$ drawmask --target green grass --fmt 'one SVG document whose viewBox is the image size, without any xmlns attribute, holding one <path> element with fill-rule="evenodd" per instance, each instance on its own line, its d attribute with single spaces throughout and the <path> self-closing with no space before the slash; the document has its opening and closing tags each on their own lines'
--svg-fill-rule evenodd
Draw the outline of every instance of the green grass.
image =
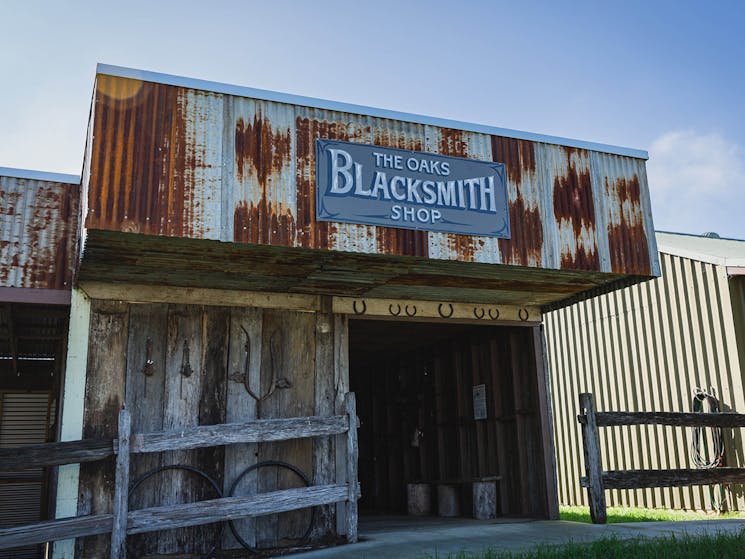
<svg viewBox="0 0 745 559">
<path fill-rule="evenodd" d="M 430 556 L 430 559 L 629 559 L 700 559 L 706 557 L 721 559 L 742 559 L 745 555 L 745 529 L 737 535 L 723 535 L 694 537 L 688 536 L 648 539 L 643 538 L 624 540 L 615 538 L 599 540 L 591 543 L 554 546 L 539 545 L 528 551 L 512 552 L 489 550 L 476 554 L 463 552 L 446 556 Z"/>
<path fill-rule="evenodd" d="M 607 507 L 607 523 L 636 522 L 677 521 L 718 519 L 725 518 L 742 518 L 742 514 L 735 512 L 722 514 L 701 512 L 674 510 L 617 507 Z M 591 523 L 588 507 L 570 506 L 563 506 L 560 510 L 560 520 Z M 745 557 L 745 551 L 742 556 Z"/>
</svg>

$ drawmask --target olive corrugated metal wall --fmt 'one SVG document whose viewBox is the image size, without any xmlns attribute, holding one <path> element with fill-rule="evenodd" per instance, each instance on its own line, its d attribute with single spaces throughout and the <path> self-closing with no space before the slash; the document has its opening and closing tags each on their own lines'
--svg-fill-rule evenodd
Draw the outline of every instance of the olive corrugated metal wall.
<svg viewBox="0 0 745 559">
<path fill-rule="evenodd" d="M 565 146 L 276 102 L 104 75 L 97 76 L 84 182 L 87 189 L 86 227 L 95 229 L 287 247 L 299 247 L 374 254 L 399 255 L 566 270 L 608 272 L 637 276 L 657 276 L 658 270 L 644 160 Z M 512 237 L 503 239 L 316 221 L 315 201 L 315 139 L 327 138 L 505 163 Z"/>
<path fill-rule="evenodd" d="M 552 386 L 560 504 L 569 505 L 587 505 L 587 495 L 578 482 L 584 470 L 580 429 L 577 421 L 579 392 L 593 392 L 599 411 L 690 411 L 694 387 L 713 387 L 725 411 L 745 412 L 745 395 L 734 320 L 730 286 L 735 280 L 729 280 L 724 267 L 661 253 L 662 277 L 602 296 L 547 314 L 545 322 Z M 691 429 L 656 426 L 604 428 L 600 430 L 601 453 L 604 469 L 648 469 L 693 467 L 690 457 Z M 712 509 L 709 486 L 699 487 L 606 491 L 609 506 L 636 506 L 662 508 Z M 726 439 L 727 465 L 745 467 L 741 429 Z M 733 509 L 745 509 L 742 486 L 731 486 L 726 495 L 728 506 Z M 737 288 L 741 315 L 745 304 L 745 287 L 741 283 Z"/>
</svg>

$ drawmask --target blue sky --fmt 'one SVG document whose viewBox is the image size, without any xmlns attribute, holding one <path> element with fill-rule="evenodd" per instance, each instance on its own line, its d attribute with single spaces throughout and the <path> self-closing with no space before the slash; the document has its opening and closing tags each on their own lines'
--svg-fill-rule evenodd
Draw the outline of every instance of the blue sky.
<svg viewBox="0 0 745 559">
<path fill-rule="evenodd" d="M 0 91 L 0 165 L 79 174 L 96 62 L 101 62 L 205 79 L 649 150 L 648 172 L 656 228 L 695 233 L 715 231 L 724 236 L 745 238 L 745 56 L 745 2 L 544 2 L 336 1 L 198 2 L 194 1 L 44 2 L 5 0 L 0 5 L 0 69 L 4 84 Z"/>
</svg>

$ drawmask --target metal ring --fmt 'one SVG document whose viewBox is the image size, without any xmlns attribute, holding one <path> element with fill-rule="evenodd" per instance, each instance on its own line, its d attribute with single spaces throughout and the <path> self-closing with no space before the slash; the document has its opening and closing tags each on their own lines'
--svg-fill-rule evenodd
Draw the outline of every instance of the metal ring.
<svg viewBox="0 0 745 559">
<path fill-rule="evenodd" d="M 523 308 L 521 308 L 518 313 L 519 317 L 521 321 L 527 321 L 529 317 L 529 314 L 527 310 Z"/>
<path fill-rule="evenodd" d="M 289 469 L 299 477 L 307 488 L 311 485 L 310 480 L 304 472 L 295 466 L 286 462 L 274 460 L 267 460 L 252 465 L 247 468 L 235 479 L 228 492 L 228 496 L 232 497 L 240 481 L 248 474 L 260 468 L 275 466 L 274 467 Z M 255 554 L 261 554 L 262 548 L 255 547 L 250 546 L 239 534 L 233 520 L 229 520 L 228 525 L 233 535 L 242 546 L 249 551 Z M 310 520 L 306 531 L 297 542 L 300 544 L 304 543 L 309 538 L 314 522 L 316 512 L 316 508 L 312 506 Z"/>
<path fill-rule="evenodd" d="M 442 305 L 443 307 L 442 303 L 438 304 L 438 312 L 442 318 L 449 318 L 453 316 L 454 310 L 453 305 L 449 303 L 448 304 L 450 311 L 447 315 L 442 312 Z"/>
<path fill-rule="evenodd" d="M 361 315 L 366 313 L 366 302 L 363 300 L 361 301 L 362 305 L 362 310 L 358 312 L 357 305 L 358 301 L 354 299 L 353 304 L 353 310 L 356 315 Z"/>
<path fill-rule="evenodd" d="M 397 309 L 397 310 L 395 313 L 393 310 L 393 304 L 389 304 L 389 313 L 394 316 L 399 316 L 401 312 L 401 305 L 399 304 L 396 305 Z"/>
<path fill-rule="evenodd" d="M 409 305 L 406 305 L 405 308 L 405 312 L 407 316 L 412 317 L 416 315 L 417 313 L 417 309 L 416 305 L 412 305 L 413 309 L 413 313 L 410 313 L 409 310 Z"/>
<path fill-rule="evenodd" d="M 168 465 L 156 468 L 145 473 L 139 477 L 133 482 L 128 491 L 128 501 L 134 492 L 144 481 L 157 474 L 169 470 L 181 470 L 190 472 L 200 477 L 209 483 L 219 498 L 224 496 L 220 487 L 213 478 L 198 468 L 189 465 L 176 464 L 172 465 Z M 216 551 L 221 540 L 224 529 L 224 525 L 222 525 L 220 530 L 217 535 L 216 542 L 203 557 L 203 559 L 209 558 Z M 127 549 L 127 556 L 136 556 Z"/>
<path fill-rule="evenodd" d="M 499 317 L 500 316 L 500 312 L 498 308 L 496 309 L 494 309 L 496 314 L 494 315 L 493 315 L 491 307 L 488 311 L 489 318 L 492 320 L 497 320 Z"/>
<path fill-rule="evenodd" d="M 473 312 L 474 316 L 478 319 L 483 319 L 485 315 L 485 311 L 483 307 L 481 308 L 474 307 Z M 479 309 L 481 313 L 479 316 L 478 311 Z"/>
</svg>

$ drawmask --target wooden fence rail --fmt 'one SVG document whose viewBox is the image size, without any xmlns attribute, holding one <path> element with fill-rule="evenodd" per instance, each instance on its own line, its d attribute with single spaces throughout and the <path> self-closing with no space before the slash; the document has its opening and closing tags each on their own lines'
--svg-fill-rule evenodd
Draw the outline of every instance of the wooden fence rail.
<svg viewBox="0 0 745 559">
<path fill-rule="evenodd" d="M 598 428 L 637 425 L 661 425 L 683 427 L 709 427 L 738 428 L 745 427 L 745 414 L 731 413 L 669 412 L 596 412 L 593 394 L 583 393 L 579 395 L 580 413 L 577 418 L 582 428 L 583 450 L 586 475 L 580 478 L 581 486 L 587 489 L 590 512 L 593 523 L 605 523 L 607 519 L 605 489 L 636 489 L 662 487 L 701 485 L 745 482 L 745 468 L 723 467 L 704 469 L 630 470 L 603 471 L 600 449 Z"/>
<path fill-rule="evenodd" d="M 120 411 L 118 439 L 111 441 L 77 441 L 0 450 L 0 471 L 10 471 L 28 468 L 99 460 L 116 454 L 117 458 L 114 504 L 112 514 L 81 516 L 48 521 L 0 530 L 0 549 L 10 548 L 84 536 L 111 533 L 111 559 L 126 558 L 126 535 L 212 523 L 240 518 L 273 514 L 309 507 L 346 502 L 347 540 L 353 542 L 357 540 L 357 502 L 359 491 L 357 464 L 357 420 L 354 393 L 348 393 L 345 402 L 345 415 L 330 417 L 311 417 L 259 420 L 247 423 L 214 425 L 160 433 L 130 434 L 131 418 L 127 410 Z M 127 500 L 129 485 L 129 458 L 131 453 L 148 453 L 251 442 L 266 442 L 345 434 L 346 438 L 347 462 L 346 483 L 295 488 L 242 497 L 227 497 L 190 503 L 164 506 L 128 511 Z"/>
</svg>

